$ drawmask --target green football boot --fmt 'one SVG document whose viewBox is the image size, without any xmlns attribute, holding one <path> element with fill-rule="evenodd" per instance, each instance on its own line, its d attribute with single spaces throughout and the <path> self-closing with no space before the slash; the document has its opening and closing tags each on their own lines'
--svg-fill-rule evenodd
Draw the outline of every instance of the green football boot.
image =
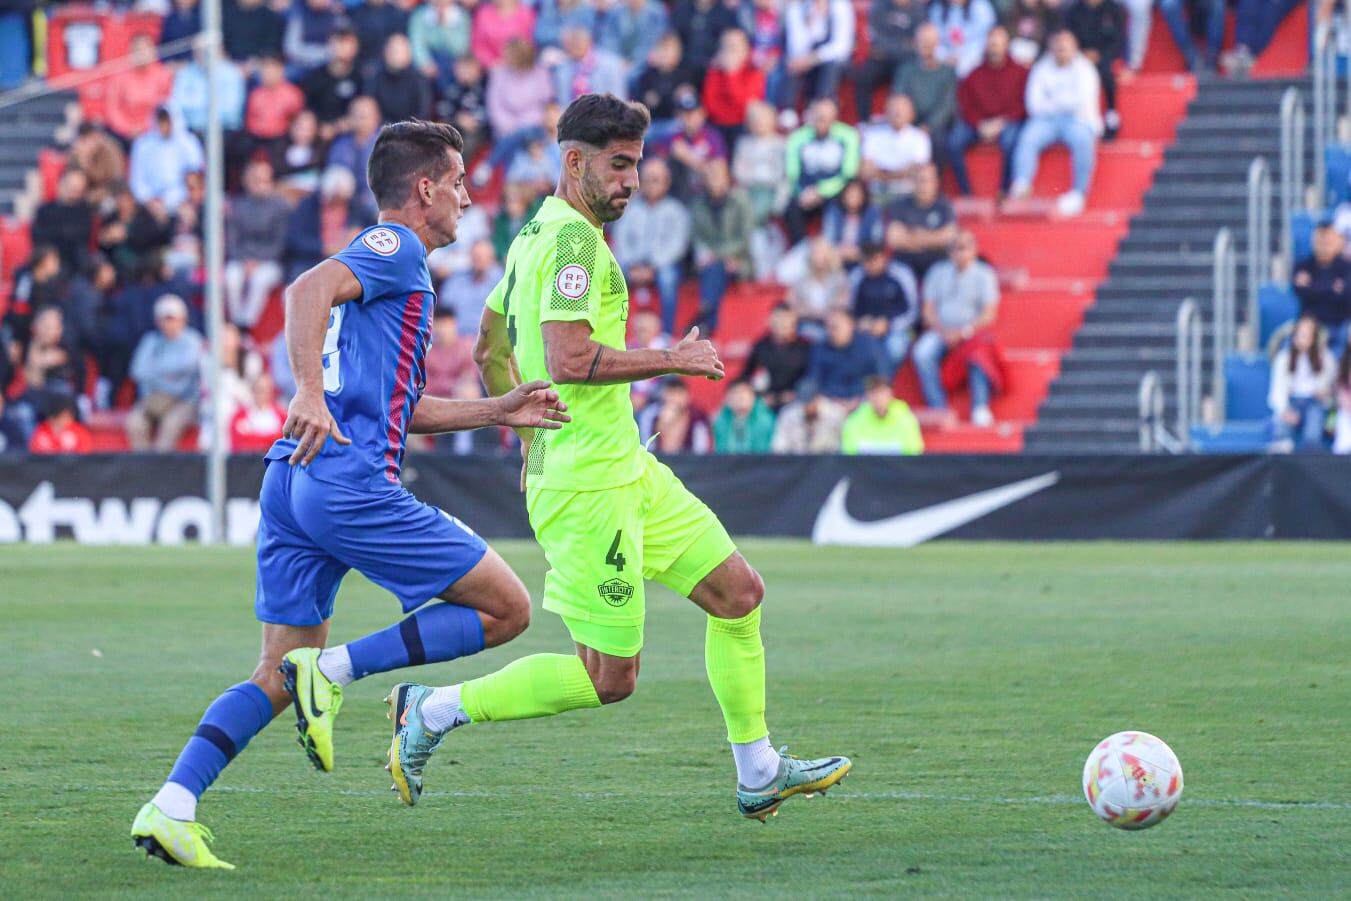
<svg viewBox="0 0 1351 901">
<path fill-rule="evenodd" d="M 140 810 L 132 825 L 131 834 L 135 847 L 145 850 L 147 857 L 157 857 L 172 865 L 199 868 L 236 869 L 233 865 L 216 857 L 207 845 L 215 839 L 209 829 L 198 822 L 176 820 L 166 816 L 154 803 L 147 803 Z"/>
<path fill-rule="evenodd" d="M 423 771 L 431 755 L 440 745 L 450 729 L 440 732 L 430 731 L 425 725 L 422 715 L 422 704 L 432 691 L 429 687 L 411 683 L 398 683 L 384 701 L 390 707 L 387 716 L 394 722 L 393 733 L 386 766 L 393 779 L 392 790 L 396 791 L 404 805 L 414 806 L 421 796 Z"/>
<path fill-rule="evenodd" d="M 787 798 L 800 794 L 809 799 L 818 793 L 824 795 L 827 789 L 835 785 L 847 775 L 853 765 L 849 758 L 838 756 L 806 760 L 788 754 L 786 746 L 779 750 L 780 762 L 777 776 L 766 787 L 751 789 L 739 784 L 737 790 L 737 807 L 742 816 L 766 822 L 769 817 L 777 815 L 778 808 Z"/>
<path fill-rule="evenodd" d="M 284 680 L 284 688 L 291 697 L 297 718 L 298 743 L 305 751 L 316 768 L 323 772 L 331 772 L 334 765 L 333 732 L 334 724 L 342 706 L 343 690 L 341 685 L 328 679 L 318 667 L 319 648 L 300 648 L 287 653 L 278 669 Z"/>
</svg>

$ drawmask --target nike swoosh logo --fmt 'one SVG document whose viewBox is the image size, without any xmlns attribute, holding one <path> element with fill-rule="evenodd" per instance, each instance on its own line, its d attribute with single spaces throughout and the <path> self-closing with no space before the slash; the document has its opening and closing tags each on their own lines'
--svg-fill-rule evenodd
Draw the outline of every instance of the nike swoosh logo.
<svg viewBox="0 0 1351 901">
<path fill-rule="evenodd" d="M 974 521 L 1056 484 L 1060 478 L 1058 471 L 1045 474 L 873 522 L 860 521 L 849 514 L 846 508 L 849 479 L 842 479 L 831 492 L 815 520 L 812 535 L 813 543 L 881 547 L 912 547 Z"/>
<path fill-rule="evenodd" d="M 321 718 L 324 714 L 316 707 L 315 700 L 314 671 L 312 668 L 310 674 L 309 699 L 309 705 L 312 713 L 316 719 Z"/>
<path fill-rule="evenodd" d="M 406 727 L 408 724 L 407 720 L 409 709 L 409 707 L 405 707 L 400 716 L 399 722 L 401 726 Z"/>
</svg>

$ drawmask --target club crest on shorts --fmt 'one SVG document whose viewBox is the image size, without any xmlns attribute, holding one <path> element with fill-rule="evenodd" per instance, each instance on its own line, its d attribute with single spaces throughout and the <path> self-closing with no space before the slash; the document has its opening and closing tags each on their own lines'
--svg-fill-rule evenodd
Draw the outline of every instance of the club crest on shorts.
<svg viewBox="0 0 1351 901">
<path fill-rule="evenodd" d="M 578 299 L 584 296 L 589 289 L 589 274 L 585 268 L 578 264 L 570 264 L 560 268 L 555 281 L 555 288 L 563 296 L 569 299 Z"/>
<path fill-rule="evenodd" d="M 618 578 L 614 578 L 603 583 L 598 586 L 598 591 L 603 600 L 612 607 L 621 607 L 627 604 L 633 595 L 634 589 L 632 585 Z"/>
<path fill-rule="evenodd" d="M 382 227 L 370 230 L 362 236 L 362 243 L 374 252 L 383 256 L 390 256 L 398 251 L 400 244 L 400 238 L 392 229 Z"/>
</svg>

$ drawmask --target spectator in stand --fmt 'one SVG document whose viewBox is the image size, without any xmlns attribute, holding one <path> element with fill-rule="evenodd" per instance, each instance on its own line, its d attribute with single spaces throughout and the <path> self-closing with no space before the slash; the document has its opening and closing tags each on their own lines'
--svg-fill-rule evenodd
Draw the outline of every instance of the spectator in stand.
<svg viewBox="0 0 1351 901">
<path fill-rule="evenodd" d="M 262 358 L 255 352 L 244 348 L 242 335 L 239 328 L 227 322 L 222 327 L 220 337 L 220 359 L 215 383 L 203 399 L 201 407 L 201 420 L 210 423 L 212 415 L 212 403 L 218 401 L 223 405 L 222 416 L 227 425 L 232 421 L 236 412 L 240 407 L 248 405 L 252 397 L 251 383 L 264 371 Z M 203 434 L 200 443 L 204 449 L 210 445 L 210 434 Z"/>
<path fill-rule="evenodd" d="M 640 439 L 658 455 L 685 453 L 706 454 L 713 450 L 712 430 L 707 415 L 691 402 L 689 386 L 680 378 L 672 376 L 664 380 L 659 402 L 646 407 L 639 417 Z"/>
<path fill-rule="evenodd" d="M 330 37 L 341 27 L 350 28 L 334 0 L 300 0 L 290 6 L 283 42 L 283 50 L 288 63 L 298 72 L 321 66 L 328 61 Z"/>
<path fill-rule="evenodd" d="M 464 158 L 473 158 L 487 138 L 488 120 L 486 101 L 486 86 L 483 68 L 475 57 L 466 55 L 456 60 L 451 69 L 452 78 L 442 89 L 435 105 L 436 115 L 439 119 L 455 126 L 460 132 L 464 140 Z"/>
<path fill-rule="evenodd" d="M 786 177 L 786 140 L 776 129 L 774 109 L 766 102 L 753 102 L 747 108 L 747 133 L 738 138 L 733 156 L 732 171 L 734 182 L 746 190 L 751 201 L 757 227 L 763 227 L 772 217 L 782 211 L 787 201 L 789 188 Z"/>
<path fill-rule="evenodd" d="M 320 123 L 320 133 L 324 140 L 331 141 L 337 133 L 346 129 L 347 124 L 344 120 L 354 99 L 358 96 L 361 85 L 361 76 L 355 65 L 360 44 L 350 26 L 340 25 L 333 30 L 328 39 L 328 61 L 308 71 L 297 82 L 305 98 L 305 106 L 314 111 Z"/>
<path fill-rule="evenodd" d="M 70 393 L 59 393 L 49 397 L 44 418 L 34 431 L 29 442 L 29 451 L 34 454 L 84 454 L 92 452 L 92 437 L 88 429 L 77 421 L 75 396 Z"/>
<path fill-rule="evenodd" d="M 1188 69 L 1199 73 L 1203 68 L 1212 71 L 1216 69 L 1223 41 L 1226 24 L 1226 0 L 1158 0 L 1158 9 L 1182 55 Z M 1203 58 L 1198 56 L 1192 34 L 1194 25 L 1200 26 L 1205 32 L 1205 49 Z M 1264 0 L 1264 2 L 1276 2 L 1276 0 Z"/>
<path fill-rule="evenodd" d="M 640 309 L 631 314 L 631 331 L 627 344 L 627 349 L 658 350 L 666 350 L 672 346 L 671 337 L 662 331 L 660 316 L 650 310 Z M 661 378 L 654 377 L 630 383 L 630 397 L 636 414 L 641 413 L 660 392 Z"/>
<path fill-rule="evenodd" d="M 660 299 L 663 330 L 672 335 L 676 329 L 677 292 L 682 276 L 683 262 L 689 250 L 691 224 L 689 210 L 669 194 L 671 182 L 670 171 L 665 161 L 653 156 L 643 163 L 638 195 L 630 199 L 626 215 L 612 226 L 614 252 L 623 269 L 630 291 L 656 288 Z"/>
<path fill-rule="evenodd" d="M 771 449 L 774 454 L 834 454 L 840 451 L 843 420 L 838 417 L 838 407 L 823 404 L 820 397 L 814 395 L 790 404 L 778 411 Z"/>
<path fill-rule="evenodd" d="M 1312 316 L 1329 334 L 1329 346 L 1335 355 L 1342 355 L 1347 344 L 1348 322 L 1351 318 L 1351 262 L 1343 256 L 1345 241 L 1329 221 L 1325 220 L 1314 231 L 1312 255 L 1296 263 L 1292 279 L 1292 287 L 1300 302 L 1300 316 Z"/>
<path fill-rule="evenodd" d="M 156 114 L 154 127 L 136 139 L 131 148 L 128 179 L 130 189 L 138 202 L 153 207 L 157 204 L 171 212 L 176 211 L 188 198 L 187 178 L 190 174 L 201 172 L 204 166 L 204 155 L 200 140 L 175 121 L 168 109 L 160 108 Z"/>
<path fill-rule="evenodd" d="M 672 193 L 686 203 L 703 191 L 708 168 L 715 163 L 728 161 L 728 147 L 720 131 L 708 124 L 708 116 L 696 95 L 685 95 L 677 101 L 678 129 L 668 143 L 659 147 L 659 152 L 667 157 L 672 179 Z"/>
<path fill-rule="evenodd" d="M 766 95 L 771 104 L 779 104 L 784 74 L 782 65 L 783 29 L 781 5 L 779 0 L 750 0 L 749 6 L 743 4 L 739 10 L 738 23 L 747 33 L 750 39 L 752 63 L 767 74 Z"/>
<path fill-rule="evenodd" d="M 565 108 L 573 100 L 585 93 L 612 93 L 621 98 L 627 98 L 627 81 L 622 60 L 608 51 L 595 47 L 590 32 L 580 28 L 569 27 L 562 34 L 562 47 L 565 55 L 554 70 L 555 96 L 560 106 Z"/>
<path fill-rule="evenodd" d="M 342 166 L 353 174 L 356 185 L 356 193 L 352 201 L 371 222 L 376 216 L 375 200 L 370 191 L 367 179 L 367 166 L 382 124 L 381 110 L 373 98 L 361 96 L 353 100 L 349 116 L 352 130 L 338 136 L 331 146 L 328 157 L 328 166 Z"/>
<path fill-rule="evenodd" d="M 887 363 L 879 345 L 869 336 L 857 331 L 854 319 L 847 309 L 839 308 L 828 314 L 826 340 L 813 346 L 807 374 L 799 390 L 804 396 L 817 398 L 819 416 L 831 423 L 837 434 L 845 418 L 863 400 L 865 380 L 871 376 L 885 376 L 888 371 Z"/>
<path fill-rule="evenodd" d="M 937 167 L 930 163 L 916 172 L 914 193 L 893 202 L 884 210 L 885 242 L 898 259 L 910 268 L 918 279 L 923 279 L 930 266 L 944 258 L 957 233 L 956 214 L 950 202 L 941 193 Z"/>
<path fill-rule="evenodd" d="M 201 30 L 199 0 L 175 0 L 162 20 L 159 41 L 161 49 L 165 45 L 196 37 Z M 193 51 L 189 48 L 185 48 L 164 56 L 164 63 L 174 63 L 185 62 L 191 58 Z"/>
<path fill-rule="evenodd" d="M 1333 452 L 1340 455 L 1351 454 L 1351 353 L 1343 353 L 1338 366 L 1336 384 L 1336 410 L 1334 430 Z M 0 429 L 3 429 L 4 418 L 0 418 Z"/>
<path fill-rule="evenodd" d="M 105 118 L 108 128 L 127 145 L 152 127 L 152 118 L 158 109 L 168 98 L 172 87 L 173 72 L 157 60 L 155 43 L 147 34 L 134 35 L 131 41 L 129 55 L 134 67 L 120 73 L 107 84 Z"/>
<path fill-rule="evenodd" d="M 1272 363 L 1268 402 L 1272 413 L 1271 430 L 1276 450 L 1321 451 L 1325 449 L 1324 436 L 1329 405 L 1332 399 L 1337 373 L 1337 360 L 1327 353 L 1317 320 L 1311 315 L 1303 315 L 1295 322 L 1289 345 L 1277 351 Z"/>
<path fill-rule="evenodd" d="M 1147 49 L 1153 20 L 1153 10 L 1154 0 L 1121 0 L 1127 14 L 1127 37 L 1126 66 L 1132 72 L 1138 72 L 1142 67 Z"/>
<path fill-rule="evenodd" d="M 70 150 L 69 163 L 83 172 L 87 180 L 86 199 L 97 209 L 110 195 L 110 189 L 113 183 L 124 179 L 127 171 L 126 156 L 120 144 L 94 123 L 84 122 L 78 127 L 77 136 Z"/>
<path fill-rule="evenodd" d="M 1007 192 L 1011 176 L 1011 167 L 1019 132 L 1026 117 L 1025 99 L 1028 69 L 1008 56 L 1009 34 L 1002 26 L 995 26 L 987 37 L 985 62 L 959 83 L 957 94 L 958 114 L 949 137 L 949 157 L 953 175 L 963 196 L 971 195 L 971 186 L 965 162 L 965 152 L 973 143 L 998 144 L 1002 158 L 1000 193 Z"/>
<path fill-rule="evenodd" d="M 915 171 L 932 160 L 932 143 L 929 134 L 915 124 L 915 110 L 912 100 L 904 94 L 893 94 L 887 99 L 885 121 L 863 128 L 860 173 L 868 183 L 875 197 L 881 202 L 912 192 Z"/>
<path fill-rule="evenodd" d="M 164 295 L 154 303 L 156 330 L 146 334 L 137 346 L 131 365 L 131 376 L 137 383 L 139 399 L 127 420 L 127 434 L 133 451 L 175 451 L 184 432 L 195 421 L 204 348 L 201 334 L 188 326 L 187 305 L 177 295 Z"/>
<path fill-rule="evenodd" d="M 486 161 L 474 171 L 475 185 L 482 187 L 489 183 L 494 170 L 505 166 L 532 140 L 538 140 L 542 134 L 546 108 L 554 101 L 555 89 L 547 69 L 537 63 L 533 46 L 526 40 L 512 39 L 505 44 L 504 61 L 493 69 L 488 78 L 485 101 L 488 120 L 493 136 L 493 143 Z"/>
<path fill-rule="evenodd" d="M 88 257 L 94 226 L 94 210 L 87 198 L 88 180 L 79 168 L 67 168 L 59 180 L 55 199 L 39 206 L 31 224 L 30 234 L 34 243 L 50 244 L 56 248 L 62 265 L 69 274 L 79 271 Z"/>
<path fill-rule="evenodd" d="M 103 401 L 113 399 L 127 377 L 133 354 L 143 336 L 155 329 L 154 306 L 157 299 L 177 288 L 190 287 L 171 281 L 162 250 L 155 249 L 145 255 L 136 271 L 127 273 L 120 286 L 107 299 L 107 314 L 99 337 L 98 358 L 100 377 L 98 400 L 103 407 Z"/>
<path fill-rule="evenodd" d="M 1044 52 L 1051 36 L 1065 27 L 1065 9 L 1068 4 L 1063 0 L 1017 0 L 1009 16 L 1010 44 L 1009 54 L 1019 64 L 1030 68 Z"/>
<path fill-rule="evenodd" d="M 224 270 L 225 299 L 231 321 L 244 329 L 251 329 L 258 321 L 272 293 L 281 284 L 290 206 L 275 190 L 271 164 L 260 160 L 249 164 L 243 175 L 244 194 L 231 200 L 225 222 L 226 263 Z"/>
<path fill-rule="evenodd" d="M 1056 208 L 1059 215 L 1069 217 L 1082 213 L 1096 163 L 1096 142 L 1103 132 L 1097 69 L 1080 52 L 1072 32 L 1063 29 L 1051 38 L 1051 51 L 1032 67 L 1028 81 L 1025 100 L 1028 118 L 1020 133 L 1014 156 L 1010 197 L 1021 198 L 1030 195 L 1042 152 L 1054 144 L 1065 144 L 1071 152 L 1072 188 L 1057 199 Z"/>
<path fill-rule="evenodd" d="M 868 16 L 869 45 L 866 58 L 856 69 L 853 80 L 857 107 L 861 120 L 866 120 L 873 115 L 875 96 L 878 88 L 891 86 L 901 64 L 915 55 L 915 31 L 926 18 L 926 3 L 921 0 L 871 0 Z"/>
<path fill-rule="evenodd" d="M 855 39 L 855 14 L 850 0 L 789 0 L 785 8 L 784 23 L 785 43 L 784 64 L 787 75 L 785 106 L 795 108 L 805 88 L 809 101 L 838 97 L 840 81 L 851 60 Z"/>
<path fill-rule="evenodd" d="M 201 47 L 190 61 L 179 66 L 173 78 L 172 87 L 168 103 L 175 110 L 187 128 L 200 136 L 205 134 L 208 124 L 207 112 L 209 100 L 207 85 L 207 50 Z M 222 55 L 217 61 L 216 75 L 217 79 L 216 94 L 218 116 L 223 131 L 227 133 L 227 142 L 233 133 L 240 131 L 243 126 L 247 88 L 244 74 L 241 68 Z"/>
<path fill-rule="evenodd" d="M 736 14 L 731 6 L 722 0 L 677 0 L 672 9 L 671 19 L 679 32 L 684 49 L 684 59 L 696 73 L 696 82 L 702 83 L 703 77 L 717 53 L 722 33 L 737 25 Z"/>
<path fill-rule="evenodd" d="M 471 34 L 471 51 L 485 69 L 491 69 L 502 63 L 507 42 L 514 40 L 530 41 L 534 32 L 536 15 L 533 7 L 516 0 L 491 0 L 478 6 L 473 18 Z"/>
<path fill-rule="evenodd" d="M 747 382 L 734 382 L 727 391 L 724 405 L 713 422 L 714 445 L 716 452 L 722 454 L 765 454 L 771 451 L 775 427 L 775 414 L 756 394 Z"/>
<path fill-rule="evenodd" d="M 501 203 L 492 220 L 492 235 L 491 240 L 497 260 L 505 260 L 511 244 L 524 225 L 532 219 L 542 204 L 542 197 L 533 193 L 528 187 L 521 184 L 509 184 L 504 186 Z"/>
<path fill-rule="evenodd" d="M 695 264 L 699 273 L 700 296 L 699 322 L 705 335 L 714 335 L 718 325 L 720 308 L 729 280 L 748 278 L 752 273 L 750 241 L 755 225 L 751 202 L 744 190 L 733 186 L 726 162 L 719 160 L 709 165 L 706 171 L 706 190 L 692 201 L 690 212 Z"/>
<path fill-rule="evenodd" d="M 808 244 L 807 272 L 789 286 L 787 301 L 797 316 L 800 333 L 813 340 L 818 340 L 824 335 L 829 314 L 834 310 L 847 308 L 849 301 L 849 281 L 843 270 L 839 254 L 827 237 L 819 236 Z"/>
<path fill-rule="evenodd" d="M 62 277 L 62 268 L 59 253 L 53 245 L 37 244 L 32 250 L 29 261 L 15 273 L 13 295 L 4 319 L 9 339 L 17 343 L 21 355 L 28 345 L 33 315 L 43 307 L 60 304 L 67 288 L 67 280 Z M 5 384 L 0 384 L 0 391 L 4 388 Z"/>
<path fill-rule="evenodd" d="M 257 142 L 266 146 L 272 146 L 286 135 L 291 123 L 305 107 L 305 96 L 297 86 L 286 80 L 283 60 L 278 56 L 262 58 L 259 64 L 259 81 L 249 94 L 245 117 L 245 130 Z M 314 111 L 307 111 L 311 117 L 315 117 Z"/>
<path fill-rule="evenodd" d="M 910 98 L 915 108 L 915 123 L 928 133 L 932 141 L 941 142 L 947 133 L 956 109 L 956 76 L 953 68 L 940 60 L 937 55 L 940 40 L 938 30 L 930 21 L 917 28 L 915 39 L 916 57 L 898 68 L 891 92 L 904 94 Z M 934 143 L 934 150 L 942 149 L 941 143 Z"/>
<path fill-rule="evenodd" d="M 924 443 L 919 424 L 908 404 L 894 397 L 890 381 L 882 376 L 871 376 L 865 382 L 865 403 L 860 404 L 845 420 L 842 431 L 841 452 L 847 455 L 918 455 L 924 452 Z"/>
<path fill-rule="evenodd" d="M 168 244 L 172 236 L 170 213 L 162 203 L 148 205 L 140 204 L 127 185 L 123 182 L 112 184 L 113 209 L 100 220 L 97 241 L 101 252 L 113 263 L 121 279 L 141 270 L 144 258 L 151 252 Z"/>
<path fill-rule="evenodd" d="M 265 371 L 253 378 L 248 401 L 237 406 L 230 420 L 230 450 L 235 453 L 262 453 L 267 451 L 278 438 L 282 437 L 282 429 L 287 417 L 287 411 L 278 401 L 277 387 L 272 377 Z"/>
<path fill-rule="evenodd" d="M 597 30 L 597 42 L 600 47 L 624 60 L 631 83 L 641 73 L 656 43 L 670 29 L 670 19 L 665 5 L 657 0 L 617 0 L 606 10 Z"/>
<path fill-rule="evenodd" d="M 790 242 L 796 244 L 806 235 L 809 221 L 837 197 L 846 183 L 858 174 L 860 159 L 860 141 L 858 132 L 854 127 L 838 121 L 838 108 L 835 101 L 827 98 L 815 101 L 808 110 L 808 122 L 790 135 L 786 145 L 786 175 L 791 198 L 784 215 Z"/>
<path fill-rule="evenodd" d="M 872 203 L 865 185 L 861 180 L 856 179 L 849 182 L 841 193 L 839 204 L 828 208 L 824 217 L 822 233 L 834 246 L 847 270 L 852 270 L 861 262 L 863 246 L 882 242 L 884 233 L 882 218 L 879 209 Z"/>
<path fill-rule="evenodd" d="M 55 395 L 77 396 L 83 389 L 85 372 L 83 354 L 75 341 L 68 335 L 62 311 L 58 306 L 46 306 L 36 311 L 32 321 L 31 335 L 24 354 L 25 389 L 22 401 L 37 413 L 47 408 L 50 399 Z"/>
<path fill-rule="evenodd" d="M 318 122 L 312 111 L 300 110 L 291 121 L 284 140 L 276 143 L 270 156 L 274 174 L 282 190 L 304 195 L 312 193 L 318 189 L 327 150 L 326 146 L 319 136 Z"/>
<path fill-rule="evenodd" d="M 468 377 L 477 377 L 477 368 L 472 358 L 473 340 L 469 335 L 461 334 L 455 309 L 448 306 L 437 306 L 433 321 L 433 340 L 425 355 L 426 384 L 425 391 L 431 395 L 441 397 L 453 397 L 460 380 Z"/>
<path fill-rule="evenodd" d="M 231 59 L 241 62 L 248 62 L 268 56 L 281 56 L 286 21 L 284 15 L 273 8 L 269 0 L 223 0 L 221 21 L 222 41 L 227 54 Z"/>
<path fill-rule="evenodd" d="M 453 61 L 468 53 L 472 29 L 472 21 L 466 9 L 452 0 L 429 0 L 411 11 L 408 27 L 415 65 L 427 76 L 435 81 L 439 89 L 451 82 Z"/>
<path fill-rule="evenodd" d="M 751 102 L 765 99 L 766 85 L 765 73 L 756 67 L 751 60 L 749 40 L 745 32 L 739 29 L 730 29 L 722 35 L 719 52 L 706 76 L 702 96 L 710 121 L 721 133 L 727 147 L 732 147 L 743 131 L 748 107 Z"/>
<path fill-rule="evenodd" d="M 430 80 L 412 65 L 411 46 L 407 36 L 394 33 L 387 41 L 381 62 L 366 80 L 365 94 L 375 100 L 386 121 L 394 122 L 414 118 L 426 118 L 432 107 L 432 88 Z"/>
<path fill-rule="evenodd" d="M 513 157 L 507 171 L 505 185 L 518 187 L 533 195 L 539 195 L 551 193 L 561 174 L 561 150 L 556 141 L 556 133 L 552 138 L 543 131 L 534 135 Z M 551 105 L 556 112 L 557 105 Z"/>
<path fill-rule="evenodd" d="M 5 382 L 0 378 L 0 456 L 8 454 L 21 454 L 25 452 L 28 443 L 25 437 L 25 429 L 20 417 L 7 404 L 3 388 Z M 0 359 L 0 376 L 3 376 L 4 361 Z M 0 343 L 0 357 L 5 354 L 4 344 Z"/>
<path fill-rule="evenodd" d="M 966 361 L 970 388 L 973 426 L 988 427 L 994 422 L 989 405 L 992 394 L 1001 375 L 991 353 L 977 352 L 992 345 L 988 330 L 993 324 L 998 313 L 999 293 L 997 277 L 992 267 L 978 259 L 975 236 L 963 230 L 954 240 L 950 258 L 933 266 L 923 281 L 923 318 L 927 331 L 914 343 L 913 358 L 927 405 L 937 411 L 948 412 L 948 389 L 957 387 L 946 376 L 945 356 L 956 353 Z"/>
<path fill-rule="evenodd" d="M 1124 56 L 1126 37 L 1125 13 L 1117 0 L 1081 0 L 1067 12 L 1067 26 L 1075 37 L 1084 56 L 1096 67 L 1106 108 L 1104 115 L 1104 138 L 1109 141 L 1114 139 L 1121 126 L 1116 100 L 1116 82 L 1113 70 L 1114 64 Z"/>
<path fill-rule="evenodd" d="M 477 335 L 486 299 L 503 276 L 503 270 L 494 253 L 492 243 L 487 240 L 477 240 L 470 248 L 468 268 L 452 274 L 441 285 L 438 291 L 438 305 L 455 311 L 461 333 L 468 336 Z"/>
<path fill-rule="evenodd" d="M 1223 58 L 1227 74 L 1246 76 L 1259 55 L 1266 49 L 1280 24 L 1289 13 L 1302 4 L 1302 0 L 1238 0 L 1236 13 L 1235 48 Z"/>
<path fill-rule="evenodd" d="M 954 68 L 958 78 L 963 78 L 979 65 L 983 56 L 987 35 L 998 21 L 995 11 L 989 0 L 936 0 L 930 7 L 930 20 L 938 28 L 940 39 L 937 53 L 938 59 Z"/>
<path fill-rule="evenodd" d="M 785 301 L 774 306 L 770 313 L 767 332 L 755 342 L 738 379 L 749 383 L 764 400 L 771 410 L 777 411 L 797 399 L 797 386 L 806 374 L 810 358 L 811 345 L 799 336 L 797 316 L 792 307 Z"/>
<path fill-rule="evenodd" d="M 471 267 L 470 253 L 474 244 L 484 239 L 491 242 L 492 234 L 491 225 L 483 206 L 475 205 L 462 215 L 457 225 L 457 237 L 454 243 L 434 250 L 428 254 L 427 262 L 432 278 L 432 285 L 438 285 L 453 274 Z"/>
<path fill-rule="evenodd" d="M 890 373 L 894 374 L 904 362 L 910 348 L 919 315 L 918 287 L 913 272 L 902 263 L 892 260 L 885 246 L 879 243 L 866 246 L 863 253 L 863 265 L 851 275 L 851 306 L 859 331 L 870 336 L 880 344 L 890 364 Z"/>
<path fill-rule="evenodd" d="M 597 24 L 597 9 L 592 3 L 581 0 L 540 0 L 535 30 L 535 43 L 542 49 L 551 50 L 561 45 L 563 32 L 572 27 L 582 28 L 590 33 L 595 33 Z"/>
<path fill-rule="evenodd" d="M 652 124 L 648 133 L 648 142 L 656 143 L 674 134 L 678 128 L 676 104 L 678 99 L 687 96 L 698 96 L 701 75 L 683 58 L 681 39 L 676 32 L 668 32 L 660 37 L 648 57 L 646 66 L 638 77 L 635 87 L 636 97 L 648 107 L 652 116 Z"/>
<path fill-rule="evenodd" d="M 351 26 L 359 37 L 358 70 L 366 71 L 378 64 L 390 36 L 397 34 L 407 34 L 410 14 L 404 0 L 365 0 L 358 5 L 349 5 L 347 12 Z"/>
</svg>

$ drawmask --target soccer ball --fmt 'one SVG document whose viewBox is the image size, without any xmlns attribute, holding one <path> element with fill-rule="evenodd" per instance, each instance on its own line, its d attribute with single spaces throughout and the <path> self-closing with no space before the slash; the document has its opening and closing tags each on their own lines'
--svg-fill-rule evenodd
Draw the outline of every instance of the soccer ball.
<svg viewBox="0 0 1351 901">
<path fill-rule="evenodd" d="M 1155 736 L 1140 731 L 1123 731 L 1110 736 L 1098 743 L 1086 761 L 1083 771 L 1083 790 L 1090 807 L 1097 816 L 1114 827 L 1129 830 L 1145 829 L 1166 819 L 1177 806 L 1183 791 L 1183 775 L 1179 761 L 1167 744 Z"/>
</svg>

